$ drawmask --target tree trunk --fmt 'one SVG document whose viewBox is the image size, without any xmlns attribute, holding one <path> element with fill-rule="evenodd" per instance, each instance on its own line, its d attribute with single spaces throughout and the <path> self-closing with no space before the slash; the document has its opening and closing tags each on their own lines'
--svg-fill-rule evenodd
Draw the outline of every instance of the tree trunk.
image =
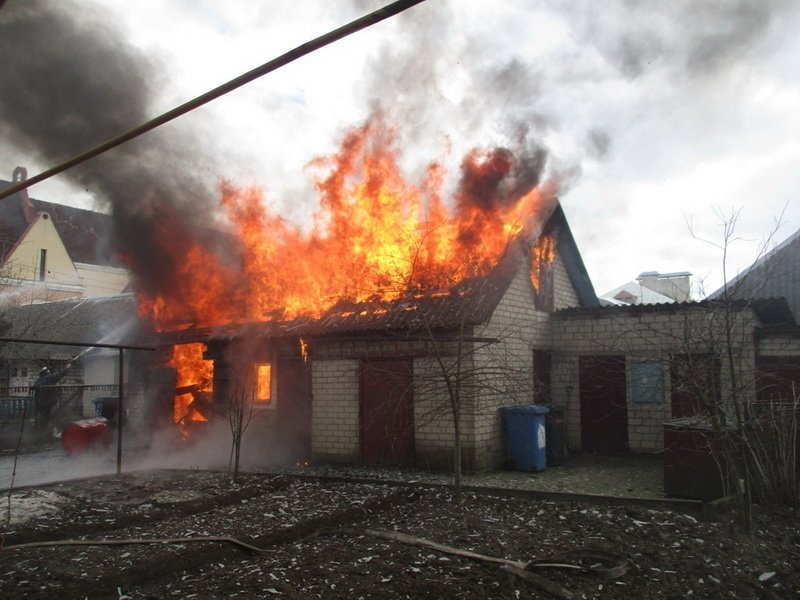
<svg viewBox="0 0 800 600">
<path fill-rule="evenodd" d="M 461 434 L 460 411 L 457 400 L 453 404 L 454 434 L 453 459 L 454 460 L 453 471 L 455 495 L 460 499 L 462 482 L 461 480 L 462 472 L 462 455 Z"/>
</svg>

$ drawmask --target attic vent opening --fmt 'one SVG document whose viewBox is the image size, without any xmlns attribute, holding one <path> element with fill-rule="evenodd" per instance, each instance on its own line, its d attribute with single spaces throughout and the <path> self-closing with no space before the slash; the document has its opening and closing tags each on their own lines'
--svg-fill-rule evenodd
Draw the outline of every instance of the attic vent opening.
<svg viewBox="0 0 800 600">
<path fill-rule="evenodd" d="M 38 279 L 41 282 L 45 281 L 47 270 L 47 249 L 40 249 L 39 271 L 39 275 Z"/>
</svg>

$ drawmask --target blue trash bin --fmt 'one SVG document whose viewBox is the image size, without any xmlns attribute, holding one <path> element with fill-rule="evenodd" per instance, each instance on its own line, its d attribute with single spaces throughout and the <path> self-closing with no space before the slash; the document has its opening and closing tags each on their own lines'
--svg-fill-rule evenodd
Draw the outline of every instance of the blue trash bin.
<svg viewBox="0 0 800 600">
<path fill-rule="evenodd" d="M 513 468 L 520 471 L 543 471 L 546 467 L 546 448 L 545 415 L 550 411 L 546 406 L 536 405 L 502 407 L 501 411 L 504 419 L 509 455 Z"/>
</svg>

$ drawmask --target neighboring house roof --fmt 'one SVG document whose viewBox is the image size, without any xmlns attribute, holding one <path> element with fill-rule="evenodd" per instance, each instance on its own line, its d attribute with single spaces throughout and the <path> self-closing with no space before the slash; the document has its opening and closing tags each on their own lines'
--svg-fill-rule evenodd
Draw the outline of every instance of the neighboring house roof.
<svg viewBox="0 0 800 600">
<path fill-rule="evenodd" d="M 27 229 L 33 215 L 43 212 L 48 213 L 73 262 L 85 263 L 103 266 L 120 267 L 124 266 L 111 250 L 109 243 L 112 221 L 110 215 L 30 198 L 22 191 L 0 201 L 0 253 L 4 259 L 7 253 Z M 13 183 L 0 179 L 0 190 L 10 187 Z"/>
<path fill-rule="evenodd" d="M 710 295 L 709 298 L 721 298 L 727 288 L 729 296 L 736 299 L 771 298 L 785 298 L 796 320 L 800 320 L 800 229 L 777 246 L 756 261 L 748 268 Z"/>
<path fill-rule="evenodd" d="M 594 308 L 573 307 L 561 309 L 555 312 L 554 316 L 558 318 L 565 318 L 589 316 L 594 317 L 625 315 L 653 314 L 657 313 L 668 314 L 676 314 L 682 311 L 695 309 L 712 310 L 724 310 L 724 303 L 718 300 L 706 299 L 706 300 L 683 302 L 674 302 L 662 304 L 641 304 L 605 305 Z M 764 298 L 752 300 L 733 300 L 730 305 L 733 310 L 738 311 L 750 309 L 754 312 L 757 320 L 753 327 L 772 330 L 777 329 L 789 329 L 793 330 L 797 328 L 797 322 L 785 298 Z"/>
<path fill-rule="evenodd" d="M 598 298 L 602 304 L 610 304 L 614 305 L 627 304 L 652 304 L 671 303 L 676 301 L 674 299 L 642 285 L 639 281 L 630 281 L 607 292 Z"/>
<path fill-rule="evenodd" d="M 165 333 L 161 339 L 166 343 L 184 343 L 253 335 L 273 338 L 378 333 L 418 332 L 426 330 L 451 330 L 478 325 L 489 320 L 523 263 L 530 265 L 530 248 L 519 242 L 513 242 L 496 266 L 487 275 L 466 280 L 444 294 L 426 294 L 412 295 L 393 301 L 354 302 L 341 301 L 329 309 L 320 318 L 301 317 L 288 321 L 274 320 L 251 324 Z M 561 207 L 557 205 L 544 228 L 542 234 L 556 235 L 558 252 L 576 291 L 581 306 L 588 307 L 600 306 Z"/>
<path fill-rule="evenodd" d="M 2 317 L 11 324 L 10 329 L 4 333 L 4 337 L 74 343 L 137 344 L 142 338 L 142 324 L 138 318 L 136 301 L 132 293 L 105 297 L 82 298 L 10 307 L 3 310 Z M 13 342 L 0 342 L 0 355 L 35 358 L 66 357 L 73 356 L 85 348 L 80 346 L 25 344 Z"/>
</svg>

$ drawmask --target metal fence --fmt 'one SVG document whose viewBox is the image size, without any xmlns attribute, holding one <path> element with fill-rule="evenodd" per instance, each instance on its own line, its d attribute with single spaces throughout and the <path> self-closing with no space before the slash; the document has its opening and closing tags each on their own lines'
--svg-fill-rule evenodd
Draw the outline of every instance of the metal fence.
<svg viewBox="0 0 800 600">
<path fill-rule="evenodd" d="M 48 386 L 56 390 L 57 402 L 53 410 L 54 417 L 64 420 L 74 419 L 83 417 L 86 413 L 94 410 L 91 404 L 94 399 L 112 396 L 118 396 L 118 385 L 112 384 L 105 385 L 70 385 Z M 26 419 L 34 419 L 35 413 L 34 387 L 0 387 L 0 421 L 5 422 L 21 421 L 24 414 Z"/>
</svg>

